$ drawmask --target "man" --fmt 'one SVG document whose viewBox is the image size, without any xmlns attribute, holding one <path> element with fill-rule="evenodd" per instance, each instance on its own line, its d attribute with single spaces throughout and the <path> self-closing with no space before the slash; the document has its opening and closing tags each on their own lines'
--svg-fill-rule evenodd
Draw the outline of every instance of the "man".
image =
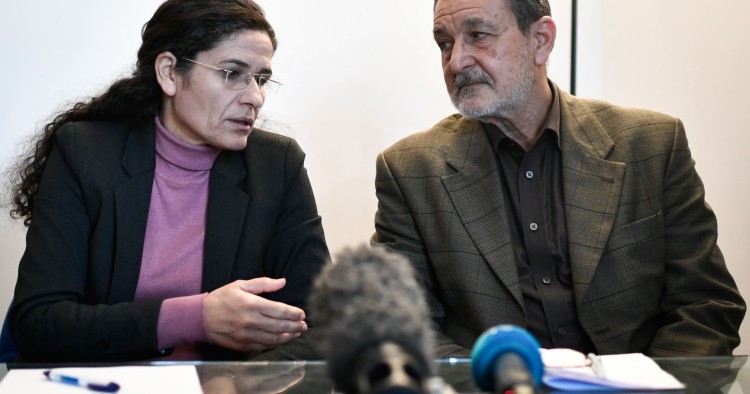
<svg viewBox="0 0 750 394">
<path fill-rule="evenodd" d="M 465 357 L 481 332 L 498 323 L 524 326 L 546 347 L 567 347 L 586 352 L 607 353 L 641 352 L 654 356 L 730 354 L 739 343 L 738 330 L 746 309 L 717 245 L 717 219 L 704 200 L 703 185 L 694 168 L 682 123 L 677 119 L 654 112 L 617 107 L 604 102 L 572 97 L 547 79 L 546 63 L 555 41 L 556 27 L 546 0 L 436 0 L 434 11 L 434 38 L 440 50 L 447 89 L 460 114 L 448 117 L 429 130 L 406 138 L 383 152 L 377 159 L 376 190 L 379 202 L 372 242 L 407 255 L 420 274 L 426 290 L 438 336 L 436 357 Z"/>
</svg>

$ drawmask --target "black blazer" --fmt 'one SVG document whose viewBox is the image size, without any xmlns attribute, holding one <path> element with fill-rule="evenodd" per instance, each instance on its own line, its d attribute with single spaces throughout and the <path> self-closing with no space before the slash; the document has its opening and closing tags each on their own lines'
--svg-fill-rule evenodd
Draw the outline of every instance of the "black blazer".
<svg viewBox="0 0 750 394">
<path fill-rule="evenodd" d="M 46 165 L 34 204 L 33 219 L 27 233 L 26 250 L 21 260 L 10 320 L 12 335 L 23 357 L 32 360 L 121 360 L 146 358 L 160 355 L 157 345 L 157 320 L 162 300 L 133 302 L 141 261 L 155 166 L 155 130 L 153 124 L 132 129 L 122 123 L 100 122 L 68 123 L 55 134 L 53 148 Z M 304 308 L 313 278 L 330 258 L 310 183 L 304 165 L 304 153 L 293 139 L 254 129 L 245 149 L 239 152 L 223 151 L 216 160 L 210 174 L 202 285 L 202 291 L 209 292 L 234 280 L 265 276 L 288 279 L 286 287 L 279 292 L 266 294 L 267 298 Z M 207 358 L 236 358 L 242 355 L 207 345 Z"/>
</svg>

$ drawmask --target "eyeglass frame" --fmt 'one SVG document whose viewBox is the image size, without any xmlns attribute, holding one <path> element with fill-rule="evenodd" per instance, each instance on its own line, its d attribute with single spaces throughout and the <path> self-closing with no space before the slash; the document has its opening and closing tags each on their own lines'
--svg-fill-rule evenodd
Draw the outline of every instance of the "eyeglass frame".
<svg viewBox="0 0 750 394">
<path fill-rule="evenodd" d="M 264 94 L 268 92 L 266 86 L 268 82 L 275 84 L 275 88 L 270 89 L 272 94 L 279 89 L 282 83 L 271 78 L 272 74 L 268 73 L 242 73 L 238 71 L 223 68 L 199 62 L 195 60 L 184 57 L 182 59 L 190 62 L 196 64 L 224 73 L 224 80 L 226 84 L 230 89 L 238 91 L 242 90 L 248 87 L 251 79 L 255 81 L 260 91 L 264 93 Z M 230 74 L 239 74 L 239 76 L 246 75 L 246 76 L 243 80 L 245 85 L 240 88 L 236 88 L 232 86 L 229 80 Z"/>
</svg>

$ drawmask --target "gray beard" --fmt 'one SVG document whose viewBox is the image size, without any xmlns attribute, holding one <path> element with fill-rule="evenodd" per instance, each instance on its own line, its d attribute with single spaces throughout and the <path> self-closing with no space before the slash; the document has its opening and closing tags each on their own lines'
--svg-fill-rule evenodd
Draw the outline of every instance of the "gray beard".
<svg viewBox="0 0 750 394">
<path fill-rule="evenodd" d="M 527 67 L 517 70 L 518 79 L 515 84 L 505 91 L 498 91 L 492 79 L 482 69 L 477 69 L 455 76 L 454 89 L 450 96 L 453 104 L 462 115 L 468 118 L 480 119 L 492 117 L 507 118 L 515 111 L 528 96 L 531 90 L 534 79 L 533 67 Z M 493 96 L 484 102 L 469 104 L 469 100 L 478 94 L 484 87 L 479 86 L 474 88 L 462 89 L 465 85 L 474 82 L 482 82 L 492 89 Z"/>
</svg>

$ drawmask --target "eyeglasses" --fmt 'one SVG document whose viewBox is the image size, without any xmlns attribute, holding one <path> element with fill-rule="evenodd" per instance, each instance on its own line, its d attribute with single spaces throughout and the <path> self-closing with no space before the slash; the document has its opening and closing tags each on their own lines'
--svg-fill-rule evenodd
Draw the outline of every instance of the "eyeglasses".
<svg viewBox="0 0 750 394">
<path fill-rule="evenodd" d="M 271 79 L 272 74 L 264 73 L 243 73 L 236 71 L 222 68 L 202 63 L 186 58 L 182 59 L 223 73 L 225 82 L 230 89 L 237 90 L 244 90 L 254 79 L 263 95 L 272 95 L 276 93 L 282 83 L 278 81 Z"/>
</svg>

